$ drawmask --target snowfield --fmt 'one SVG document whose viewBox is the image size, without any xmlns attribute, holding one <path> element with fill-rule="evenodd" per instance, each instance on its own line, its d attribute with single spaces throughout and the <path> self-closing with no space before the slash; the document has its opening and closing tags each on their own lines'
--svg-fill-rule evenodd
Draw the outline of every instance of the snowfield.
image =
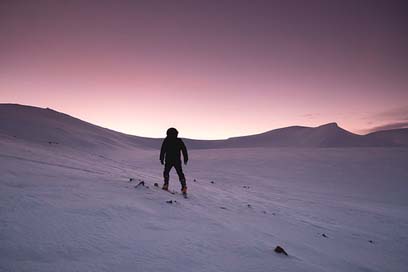
<svg viewBox="0 0 408 272">
<path fill-rule="evenodd" d="M 157 150 L 132 146 L 90 150 L 66 146 L 62 143 L 34 142 L 7 136 L 0 136 L 0 271 L 260 271 L 407 271 L 408 233 L 408 148 L 267 148 L 190 150 L 190 163 L 185 168 L 189 190 L 189 198 L 185 199 L 179 194 L 173 195 L 153 186 L 154 182 L 162 183 L 162 167 L 159 162 Z M 173 169 L 169 187 L 178 191 L 180 186 Z M 290 256 L 275 253 L 274 248 L 278 245 L 282 246 Z M 141 180 L 145 181 L 145 186 L 135 187 Z"/>
<path fill-rule="evenodd" d="M 408 271 L 408 147 L 344 147 L 340 148 L 292 147 L 266 147 L 272 143 L 282 143 L 288 138 L 298 137 L 299 127 L 273 131 L 263 134 L 222 141 L 204 141 L 186 140 L 190 156 L 189 164 L 184 168 L 190 197 L 186 200 L 178 193 L 173 195 L 152 185 L 156 183 L 162 184 L 162 166 L 159 162 L 159 149 L 161 140 L 126 135 L 90 124 L 53 110 L 9 104 L 0 104 L 0 271 L 163 271 L 167 272 L 192 271 L 314 271 Z M 313 128 L 299 128 L 311 132 L 313 143 L 337 145 L 336 138 L 349 146 L 355 137 L 334 124 Z M 408 129 L 376 134 L 380 144 L 388 142 L 402 144 L 407 142 Z M 266 144 L 262 147 L 220 149 L 219 147 L 232 141 L 241 146 Z M 179 191 L 180 186 L 173 169 L 170 184 L 171 190 Z M 287 252 L 288 256 L 273 251 L 278 244 Z M 219 149 L 204 149 L 215 145 Z M 145 185 L 137 186 L 143 180 Z"/>
</svg>

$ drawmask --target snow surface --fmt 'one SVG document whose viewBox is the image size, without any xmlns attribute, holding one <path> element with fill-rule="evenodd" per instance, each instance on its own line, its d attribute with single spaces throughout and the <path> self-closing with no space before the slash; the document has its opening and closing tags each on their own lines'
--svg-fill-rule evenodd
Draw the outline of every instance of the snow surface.
<svg viewBox="0 0 408 272">
<path fill-rule="evenodd" d="M 0 136 L 0 271 L 272 271 L 407 271 L 408 233 L 408 148 L 269 148 L 190 150 L 190 164 L 185 167 L 189 190 L 189 199 L 184 199 L 180 194 L 172 195 L 153 186 L 154 181 L 161 183 L 162 166 L 158 162 L 158 151 L 133 146 L 104 149 L 85 149 L 37 141 Z M 170 187 L 179 191 L 179 185 L 173 169 Z M 277 254 L 273 250 L 278 244 L 288 252 L 289 256 Z M 144 180 L 148 188 L 141 186 L 133 188 L 140 180 Z M 177 201 L 168 205 L 168 199 Z"/>
<path fill-rule="evenodd" d="M 74 148 L 80 147 L 84 149 L 108 149 L 120 146 L 125 148 L 132 146 L 143 148 L 160 148 L 161 140 L 157 139 L 128 135 L 94 125 L 55 110 L 15 104 L 0 104 L 0 135 L 16 138 L 39 143 L 47 141 L 58 143 L 62 142 L 65 146 L 70 146 Z M 232 148 L 275 147 L 408 147 L 408 128 L 374 132 L 366 135 L 357 135 L 343 129 L 334 122 L 316 127 L 307 127 L 295 126 L 277 129 L 258 134 L 230 138 L 222 140 L 205 140 L 183 139 L 190 149 Z"/>
<path fill-rule="evenodd" d="M 265 148 L 194 149 L 189 144 L 204 148 L 207 141 L 186 141 L 190 151 L 190 163 L 185 168 L 189 190 L 189 199 L 184 199 L 180 194 L 172 195 L 152 185 L 157 182 L 161 185 L 162 168 L 158 160 L 160 140 L 131 136 L 101 128 L 55 111 L 3 103 L 0 107 L 0 271 L 261 271 L 407 271 L 408 263 L 408 147 L 380 148 Z M 313 139 L 336 139 L 346 133 L 333 124 L 313 130 Z M 179 185 L 173 169 L 170 186 L 172 190 L 179 190 Z M 392 133 L 397 142 L 406 138 L 406 130 Z M 289 257 L 274 252 L 278 244 L 289 253 Z M 389 137 L 389 131 L 374 135 L 381 139 Z M 243 147 L 247 143 L 245 139 L 231 139 Z M 289 130 L 270 132 L 275 135 L 282 132 L 287 138 Z M 135 187 L 142 179 L 147 185 Z M 250 136 L 249 141 L 261 139 Z"/>
</svg>

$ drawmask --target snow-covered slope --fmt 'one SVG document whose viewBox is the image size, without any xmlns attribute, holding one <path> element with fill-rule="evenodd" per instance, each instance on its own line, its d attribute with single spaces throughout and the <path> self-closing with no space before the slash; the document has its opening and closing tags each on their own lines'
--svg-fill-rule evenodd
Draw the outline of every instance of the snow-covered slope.
<svg viewBox="0 0 408 272">
<path fill-rule="evenodd" d="M 334 122 L 314 128 L 297 126 L 273 130 L 271 131 L 256 135 L 232 138 L 228 139 L 226 145 L 229 147 L 243 147 L 241 146 L 252 147 L 256 146 L 265 147 L 340 147 L 361 146 L 365 146 L 364 140 L 364 136 L 357 135 L 349 132 L 341 128 Z"/>
<path fill-rule="evenodd" d="M 17 122 L 0 122 L 0 271 L 271 271 L 406 271 L 408 244 L 408 168 L 408 148 L 234 148 L 230 149 L 190 150 L 190 163 L 185 168 L 189 190 L 189 199 L 167 193 L 152 185 L 157 182 L 161 184 L 162 167 L 158 162 L 158 150 L 144 147 L 136 138 L 102 129 L 85 123 L 83 128 L 67 123 L 60 117 L 31 118 L 22 129 Z M 170 186 L 174 191 L 180 189 L 177 179 L 173 171 Z M 276 245 L 282 246 L 290 256 L 285 256 L 274 252 Z M 31 124 L 49 119 L 47 127 Z M 142 179 L 146 186 L 135 187 Z M 63 129 L 57 133 L 53 130 L 62 125 Z M 75 127 L 75 133 L 71 133 L 71 125 Z M 47 143 L 56 140 L 59 144 Z"/>
<path fill-rule="evenodd" d="M 137 148 L 121 149 L 99 152 L 95 150 L 84 152 L 55 145 L 22 144 L 15 139 L 0 139 L 0 271 L 251 271 L 405 271 L 408 264 L 405 256 L 408 249 L 408 184 L 408 150 L 387 148 L 308 149 L 276 148 L 192 150 L 190 164 L 185 168 L 189 189 L 189 199 L 167 193 L 152 185 L 156 182 L 161 183 L 162 166 L 157 162 L 157 151 Z M 278 244 L 288 252 L 289 256 L 282 256 L 273 251 Z M 179 185 L 174 173 L 171 177 L 171 188 L 178 191 Z M 143 179 L 148 187 L 133 187 Z"/>
<path fill-rule="evenodd" d="M 32 142 L 56 144 L 73 147 L 108 149 L 120 146 L 126 149 L 128 145 L 139 147 L 159 149 L 160 145 L 160 139 L 155 139 L 128 135 L 93 125 L 70 116 L 53 110 L 13 104 L 0 104 L 0 137 L 10 137 Z M 335 123 L 330 123 L 316 128 L 296 126 L 272 130 L 261 134 L 230 138 L 223 140 L 201 140 L 185 139 L 186 144 L 193 149 L 264 147 L 356 147 L 379 146 L 408 146 L 408 129 L 403 129 L 377 132 L 366 135 L 356 135 L 341 128 Z"/>
<path fill-rule="evenodd" d="M 159 148 L 161 142 L 157 139 L 146 138 L 127 135 L 91 124 L 70 116 L 53 110 L 48 108 L 44 109 L 35 107 L 12 104 L 0 104 L 0 137 L 15 138 L 15 139 L 31 143 L 60 145 L 64 147 L 69 147 L 87 149 L 110 149 L 120 147 L 126 148 L 130 145 L 145 148 Z"/>
<path fill-rule="evenodd" d="M 397 129 L 381 131 L 374 132 L 367 135 L 366 134 L 367 142 L 369 142 L 376 143 L 377 145 L 390 146 L 408 146 L 408 128 L 404 128 L 402 129 Z"/>
</svg>

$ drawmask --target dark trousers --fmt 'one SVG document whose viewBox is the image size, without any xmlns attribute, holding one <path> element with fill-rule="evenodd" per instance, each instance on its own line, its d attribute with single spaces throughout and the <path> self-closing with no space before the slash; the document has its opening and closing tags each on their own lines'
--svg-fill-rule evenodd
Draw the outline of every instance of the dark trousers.
<svg viewBox="0 0 408 272">
<path fill-rule="evenodd" d="M 172 162 L 168 162 L 166 161 L 163 174 L 164 178 L 164 182 L 167 183 L 169 182 L 170 175 L 170 171 L 172 168 L 173 167 L 175 168 L 177 173 L 182 187 L 186 186 L 186 181 L 185 176 L 182 169 L 182 165 L 180 161 Z"/>
</svg>

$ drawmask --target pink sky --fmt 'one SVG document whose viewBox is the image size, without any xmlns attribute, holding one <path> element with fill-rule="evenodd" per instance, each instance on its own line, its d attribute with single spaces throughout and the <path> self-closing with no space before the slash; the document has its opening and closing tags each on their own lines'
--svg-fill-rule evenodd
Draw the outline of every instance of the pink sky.
<svg viewBox="0 0 408 272">
<path fill-rule="evenodd" d="M 139 136 L 162 137 L 168 127 L 173 126 L 178 128 L 182 137 L 212 139 L 251 134 L 292 125 L 316 126 L 327 122 L 337 122 L 341 126 L 358 134 L 372 128 L 394 123 L 408 124 L 408 76 L 407 51 L 406 8 L 400 2 L 373 4 L 368 7 L 352 4 L 316 2 L 309 4 L 294 2 L 275 4 L 270 1 L 205 1 L 201 2 L 111 1 L 44 1 L 21 3 L 2 1 L 0 9 L 0 103 L 17 103 L 51 108 L 108 128 Z"/>
</svg>

